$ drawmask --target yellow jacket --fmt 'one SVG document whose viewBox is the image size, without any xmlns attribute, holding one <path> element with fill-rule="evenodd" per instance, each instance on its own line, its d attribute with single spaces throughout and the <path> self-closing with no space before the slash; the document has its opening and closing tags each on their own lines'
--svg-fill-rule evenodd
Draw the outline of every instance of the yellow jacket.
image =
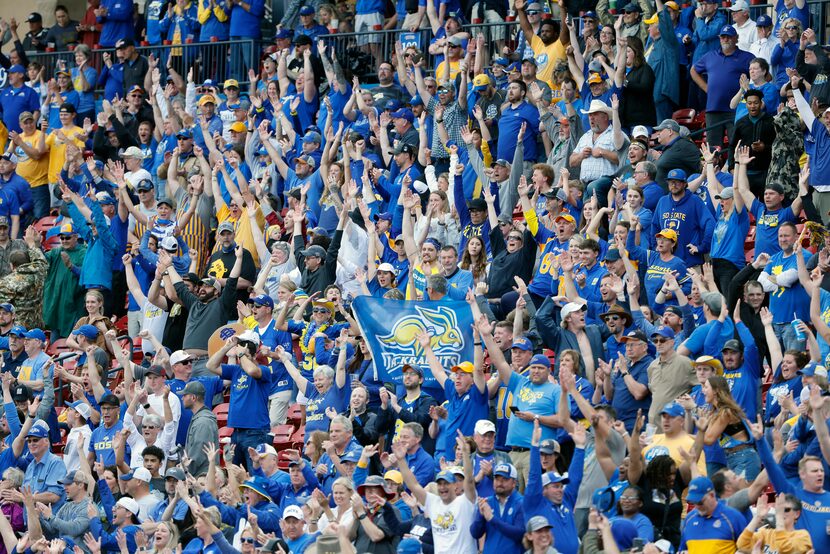
<svg viewBox="0 0 830 554">
<path fill-rule="evenodd" d="M 809 533 L 805 530 L 796 530 L 790 531 L 767 528 L 763 528 L 754 532 L 748 529 L 744 530 L 741 534 L 737 542 L 738 551 L 751 552 L 756 542 L 760 539 L 764 547 L 763 552 L 783 554 L 803 554 L 809 551 L 813 548 Z"/>
</svg>

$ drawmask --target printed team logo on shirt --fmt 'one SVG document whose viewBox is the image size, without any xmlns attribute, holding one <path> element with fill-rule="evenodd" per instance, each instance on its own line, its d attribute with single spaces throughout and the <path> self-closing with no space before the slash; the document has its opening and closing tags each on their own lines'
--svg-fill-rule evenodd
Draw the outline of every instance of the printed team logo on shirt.
<svg viewBox="0 0 830 554">
<path fill-rule="evenodd" d="M 439 532 L 444 533 L 451 533 L 457 531 L 457 524 L 452 513 L 450 512 L 446 512 L 442 514 L 438 514 L 436 518 L 433 521 L 433 529 L 438 528 Z"/>
<path fill-rule="evenodd" d="M 757 226 L 777 227 L 779 222 L 779 218 L 778 214 L 765 214 L 759 218 L 757 222 Z"/>
</svg>

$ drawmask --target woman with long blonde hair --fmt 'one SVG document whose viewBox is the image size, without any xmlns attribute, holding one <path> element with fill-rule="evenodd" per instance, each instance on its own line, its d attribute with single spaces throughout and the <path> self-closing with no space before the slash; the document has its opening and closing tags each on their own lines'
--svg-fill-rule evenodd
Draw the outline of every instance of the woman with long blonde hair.
<svg viewBox="0 0 830 554">
<path fill-rule="evenodd" d="M 704 434 L 704 444 L 709 445 L 719 442 L 726 455 L 727 465 L 738 477 L 751 483 L 761 471 L 760 457 L 754 447 L 753 438 L 747 426 L 745 413 L 732 396 L 728 380 L 722 376 L 712 375 L 707 379 L 702 388 L 705 400 L 711 407 L 709 414 L 698 419 L 698 427 Z"/>
</svg>

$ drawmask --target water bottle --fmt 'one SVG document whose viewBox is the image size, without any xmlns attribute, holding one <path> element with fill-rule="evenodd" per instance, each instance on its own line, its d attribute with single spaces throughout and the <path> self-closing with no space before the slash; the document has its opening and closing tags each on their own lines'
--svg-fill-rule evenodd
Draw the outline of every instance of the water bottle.
<svg viewBox="0 0 830 554">
<path fill-rule="evenodd" d="M 800 328 L 802 321 L 796 317 L 796 315 L 794 312 L 794 319 L 791 324 L 796 335 L 797 340 L 803 341 L 807 338 L 804 333 Z"/>
</svg>

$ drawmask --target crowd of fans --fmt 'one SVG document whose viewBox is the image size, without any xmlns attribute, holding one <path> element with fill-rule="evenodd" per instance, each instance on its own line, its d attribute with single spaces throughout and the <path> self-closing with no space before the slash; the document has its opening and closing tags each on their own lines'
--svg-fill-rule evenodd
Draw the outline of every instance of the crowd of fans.
<svg viewBox="0 0 830 554">
<path fill-rule="evenodd" d="M 51 28 L 32 12 L 24 37 L 17 21 L 0 21 L 5 79 L 0 95 L 0 337 L 3 414 L 0 418 L 0 552 L 37 553 L 477 553 L 830 553 L 829 481 L 830 253 L 830 67 L 803 0 L 783 0 L 752 18 L 745 0 L 724 9 L 707 0 L 682 8 L 674 1 L 530 3 L 525 0 L 382 2 L 291 1 L 271 46 L 260 43 L 263 0 L 148 0 L 140 14 L 125 0 L 91 0 L 83 17 L 58 5 Z M 413 338 L 427 363 L 388 368 L 374 358 L 351 303 L 360 296 L 469 309 L 475 324 L 463 333 L 475 357 L 445 368 L 425 322 Z M 356 32 L 352 45 L 371 65 L 378 83 L 361 82 L 333 40 L 338 32 Z M 383 28 L 430 37 L 422 46 L 400 42 L 384 53 Z M 227 47 L 199 51 L 183 46 L 224 41 Z"/>
</svg>

